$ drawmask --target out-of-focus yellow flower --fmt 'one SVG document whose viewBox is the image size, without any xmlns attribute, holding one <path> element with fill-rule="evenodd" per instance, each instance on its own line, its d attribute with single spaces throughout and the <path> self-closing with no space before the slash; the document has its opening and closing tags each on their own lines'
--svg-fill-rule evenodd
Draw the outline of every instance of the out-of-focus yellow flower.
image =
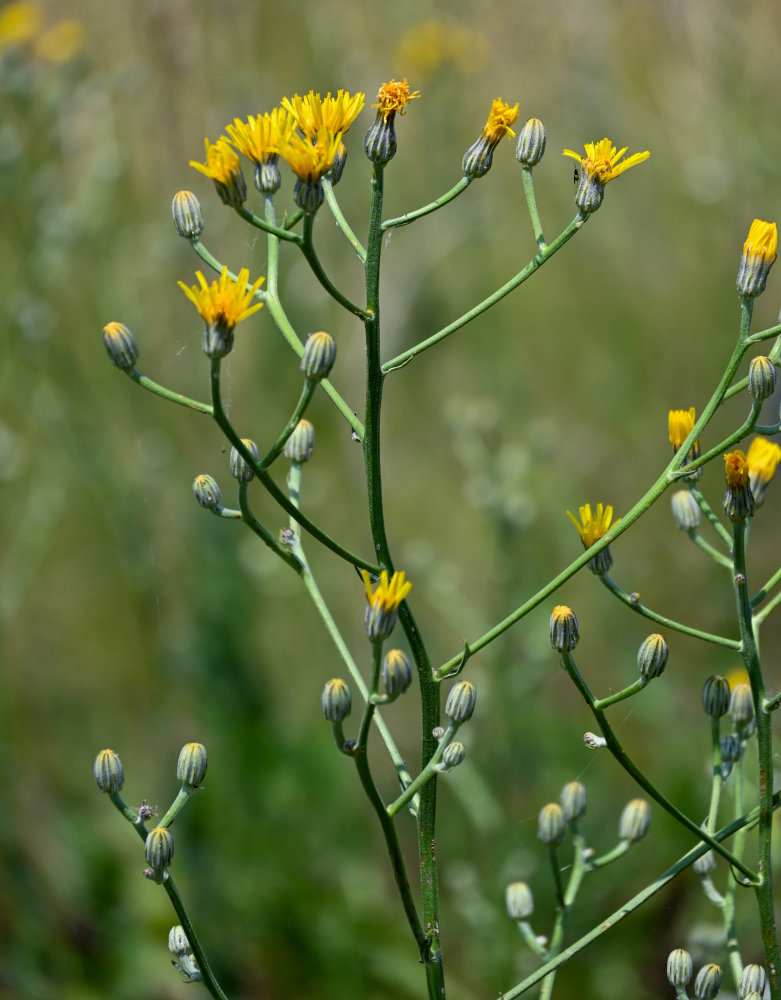
<svg viewBox="0 0 781 1000">
<path fill-rule="evenodd" d="M 751 442 L 746 457 L 751 491 L 754 497 L 756 507 L 762 502 L 768 485 L 775 475 L 776 469 L 781 458 L 781 448 L 778 444 L 763 437 L 757 437 Z"/>
<path fill-rule="evenodd" d="M 579 507 L 580 523 L 568 509 L 567 513 L 578 531 L 585 548 L 589 548 L 608 531 L 613 517 L 613 507 L 599 503 L 596 507 L 596 514 L 592 514 L 590 504 Z"/>
<path fill-rule="evenodd" d="M 402 35 L 396 50 L 395 63 L 415 70 L 415 75 L 428 76 L 440 67 L 450 65 L 465 75 L 472 76 L 480 74 L 490 62 L 491 56 L 490 42 L 484 33 L 472 30 L 454 18 L 430 18 L 410 25 Z"/>
<path fill-rule="evenodd" d="M 34 45 L 34 54 L 41 59 L 51 63 L 58 64 L 67 62 L 75 58 L 82 50 L 84 46 L 85 32 L 84 26 L 80 21 L 73 19 L 66 19 L 54 24 L 40 35 Z"/>
<path fill-rule="evenodd" d="M 405 113 L 406 107 L 412 100 L 420 97 L 420 91 L 411 91 L 406 78 L 400 82 L 393 79 L 381 86 L 378 95 L 378 101 L 371 106 L 379 108 L 377 115 L 381 115 L 386 122 L 391 115 Z"/>
<path fill-rule="evenodd" d="M 365 94 L 360 92 L 354 95 L 340 89 L 334 98 L 329 91 L 325 98 L 311 90 L 307 96 L 303 97 L 296 95 L 291 99 L 286 98 L 282 99 L 282 106 L 292 117 L 304 135 L 315 141 L 323 130 L 333 134 L 345 134 L 361 110 L 365 100 Z"/>
<path fill-rule="evenodd" d="M 7 47 L 26 43 L 35 37 L 40 32 L 41 18 L 40 4 L 32 2 L 19 2 L 9 4 L 0 11 L 0 51 Z"/>
<path fill-rule="evenodd" d="M 670 410 L 668 414 L 668 421 L 669 437 L 673 450 L 677 452 L 693 429 L 696 417 L 696 412 L 694 406 L 687 410 Z"/>
</svg>

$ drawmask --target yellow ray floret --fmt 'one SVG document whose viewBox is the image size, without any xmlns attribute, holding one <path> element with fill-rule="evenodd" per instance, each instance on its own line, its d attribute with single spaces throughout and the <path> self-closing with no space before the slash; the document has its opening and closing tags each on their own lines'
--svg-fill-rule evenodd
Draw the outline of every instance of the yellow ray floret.
<svg viewBox="0 0 781 1000">
<path fill-rule="evenodd" d="M 494 144 L 506 135 L 514 136 L 515 134 L 510 126 L 515 122 L 518 116 L 518 103 L 513 107 L 499 99 L 495 99 L 492 104 L 491 111 L 482 132 L 482 136 Z"/>
<path fill-rule="evenodd" d="M 187 296 L 192 301 L 207 324 L 219 323 L 226 329 L 231 329 L 262 307 L 263 303 L 259 302 L 251 304 L 256 292 L 264 280 L 263 275 L 249 286 L 249 269 L 241 269 L 235 281 L 228 276 L 227 268 L 223 267 L 219 281 L 215 280 L 208 284 L 202 273 L 197 271 L 196 276 L 200 285 L 190 287 L 179 281 L 179 285 Z"/>
<path fill-rule="evenodd" d="M 624 161 L 620 162 L 628 147 L 617 150 L 610 139 L 605 138 L 599 141 L 585 144 L 585 157 L 569 148 L 562 151 L 564 155 L 579 161 L 581 168 L 589 177 L 593 178 L 603 185 L 632 167 L 646 160 L 650 155 L 650 151 L 633 154 Z"/>
<path fill-rule="evenodd" d="M 240 153 L 257 164 L 263 164 L 271 155 L 278 155 L 281 147 L 288 139 L 297 124 L 284 108 L 275 108 L 271 112 L 256 116 L 249 116 L 246 122 L 235 118 L 232 125 L 225 126 L 232 143 Z"/>
<path fill-rule="evenodd" d="M 361 574 L 365 585 L 367 597 L 370 606 L 377 611 L 381 610 L 390 613 L 395 612 L 411 590 L 413 583 L 406 581 L 404 572 L 394 572 L 389 580 L 387 571 L 383 570 L 375 590 L 372 590 L 370 573 L 362 569 Z"/>
<path fill-rule="evenodd" d="M 592 514 L 590 504 L 579 507 L 580 523 L 568 509 L 567 513 L 578 531 L 584 545 L 587 549 L 603 536 L 609 529 L 613 515 L 613 507 L 599 503 L 596 507 L 596 515 Z"/>
<path fill-rule="evenodd" d="M 781 459 L 781 446 L 763 437 L 755 437 L 749 447 L 746 457 L 752 488 L 752 492 L 756 493 L 755 484 L 766 485 L 774 477 L 778 464 Z"/>
<path fill-rule="evenodd" d="M 668 414 L 668 425 L 670 442 L 674 450 L 678 450 L 691 432 L 694 426 L 696 414 L 695 408 L 692 407 L 688 410 L 670 410 Z"/>
<path fill-rule="evenodd" d="M 777 244 L 778 240 L 776 224 L 756 219 L 751 224 L 749 233 L 743 248 L 743 254 L 753 257 L 758 257 L 772 264 L 775 260 L 777 255 Z"/>
<path fill-rule="evenodd" d="M 329 91 L 325 98 L 311 90 L 307 96 L 301 97 L 296 94 L 292 99 L 284 98 L 281 105 L 294 120 L 304 135 L 314 140 L 324 129 L 333 134 L 346 133 L 362 108 L 365 100 L 365 94 L 360 92 L 354 95 L 340 89 L 334 98 Z"/>
<path fill-rule="evenodd" d="M 746 455 L 741 449 L 724 454 L 725 464 L 725 473 L 727 486 L 732 489 L 743 489 L 749 485 L 749 470 Z"/>
<path fill-rule="evenodd" d="M 236 174 L 240 173 L 240 162 L 237 154 L 225 137 L 221 137 L 215 144 L 211 144 L 207 138 L 205 139 L 206 163 L 202 164 L 196 161 L 190 161 L 190 165 L 213 180 L 226 186 L 231 184 Z"/>
<path fill-rule="evenodd" d="M 378 113 L 387 121 L 389 115 L 397 113 L 404 114 L 407 105 L 414 99 L 420 97 L 420 91 L 411 92 L 405 77 L 401 82 L 392 79 L 381 86 L 378 95 L 378 100 L 373 106 L 379 109 Z"/>
<path fill-rule="evenodd" d="M 285 144 L 280 150 L 280 154 L 294 172 L 302 181 L 313 184 L 320 180 L 330 167 L 339 149 L 341 141 L 340 135 L 323 130 L 314 143 L 309 138 L 303 138 L 296 133 L 291 134 Z"/>
</svg>

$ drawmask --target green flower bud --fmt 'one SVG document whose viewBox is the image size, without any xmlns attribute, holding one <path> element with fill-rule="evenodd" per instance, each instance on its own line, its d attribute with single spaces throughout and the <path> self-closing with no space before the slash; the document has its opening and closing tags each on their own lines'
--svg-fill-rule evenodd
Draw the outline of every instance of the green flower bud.
<svg viewBox="0 0 781 1000">
<path fill-rule="evenodd" d="M 334 363 L 336 355 L 336 344 L 333 338 L 327 333 L 322 331 L 309 334 L 306 342 L 300 367 L 307 378 L 313 381 L 320 381 L 328 376 Z"/>
<path fill-rule="evenodd" d="M 649 680 L 661 676 L 666 666 L 669 650 L 668 644 L 660 634 L 651 634 L 644 640 L 639 649 L 637 660 L 638 666 L 641 676 Z"/>
<path fill-rule="evenodd" d="M 94 774 L 96 782 L 100 791 L 106 793 L 116 793 L 122 789 L 124 782 L 124 773 L 122 764 L 118 755 L 112 749 L 103 749 L 96 757 L 94 765 Z"/>
<path fill-rule="evenodd" d="M 466 753 L 466 749 L 463 743 L 455 741 L 447 746 L 443 753 L 440 769 L 443 771 L 449 770 L 459 765 L 465 759 Z"/>
<path fill-rule="evenodd" d="M 675 987 L 683 988 L 689 983 L 693 974 L 693 964 L 691 955 L 685 949 L 679 948 L 672 951 L 669 955 L 667 961 L 667 977 L 670 984 Z"/>
<path fill-rule="evenodd" d="M 557 803 L 549 803 L 543 807 L 538 816 L 538 839 L 544 844 L 551 846 L 558 846 L 564 839 L 566 828 L 564 813 L 562 807 Z"/>
<path fill-rule="evenodd" d="M 145 852 L 146 860 L 153 869 L 158 872 L 169 866 L 174 855 L 174 836 L 167 827 L 156 827 L 148 834 L 145 844 Z"/>
<path fill-rule="evenodd" d="M 751 360 L 749 368 L 748 383 L 749 391 L 753 400 L 758 402 L 768 398 L 773 395 L 776 385 L 776 370 L 774 365 L 766 356 L 757 356 Z"/>
<path fill-rule="evenodd" d="M 720 738 L 719 746 L 721 763 L 721 775 L 724 780 L 730 773 L 734 764 L 740 759 L 741 753 L 741 746 L 739 738 L 733 734 L 728 734 Z"/>
<path fill-rule="evenodd" d="M 324 199 L 324 192 L 321 177 L 314 180 L 306 180 L 302 178 L 297 178 L 294 188 L 294 200 L 298 207 L 306 213 L 313 216 L 321 206 Z"/>
<path fill-rule="evenodd" d="M 567 821 L 576 820 L 581 818 L 585 815 L 587 808 L 587 795 L 585 787 L 579 781 L 573 781 L 564 786 L 560 797 L 564 818 Z"/>
<path fill-rule="evenodd" d="M 647 832 L 650 824 L 651 814 L 650 805 L 646 800 L 637 798 L 630 801 L 623 809 L 619 822 L 619 838 L 633 843 L 642 839 Z"/>
<path fill-rule="evenodd" d="M 115 320 L 103 327 L 103 342 L 111 363 L 120 370 L 126 371 L 133 368 L 139 356 L 139 351 L 134 337 L 130 330 L 123 324 Z"/>
<path fill-rule="evenodd" d="M 405 692 L 412 683 L 413 675 L 413 669 L 409 659 L 403 651 L 398 649 L 391 649 L 384 655 L 381 667 L 381 679 L 386 694 L 391 697 L 395 697 Z"/>
<path fill-rule="evenodd" d="M 767 978 L 766 972 L 762 965 L 754 964 L 749 964 L 744 967 L 740 976 L 738 990 L 738 994 L 741 1000 L 747 1000 L 752 993 L 762 996 L 765 989 Z"/>
<path fill-rule="evenodd" d="M 747 738 L 755 731 L 755 715 L 753 699 L 750 684 L 742 683 L 736 685 L 731 696 L 729 710 L 730 716 L 737 732 L 743 740 Z"/>
<path fill-rule="evenodd" d="M 700 969 L 695 980 L 694 993 L 696 1000 L 712 1000 L 718 995 L 722 980 L 722 970 L 716 963 L 709 963 Z"/>
<path fill-rule="evenodd" d="M 284 456 L 293 462 L 304 463 L 310 459 L 314 448 L 315 434 L 313 425 L 307 419 L 301 419 L 284 446 Z"/>
<path fill-rule="evenodd" d="M 695 874 L 699 876 L 706 876 L 712 874 L 716 868 L 716 862 L 713 850 L 709 850 L 694 862 L 692 868 Z"/>
<path fill-rule="evenodd" d="M 282 181 L 280 170 L 278 164 L 278 154 L 269 154 L 260 162 L 255 164 L 254 179 L 254 183 L 256 187 L 261 193 L 269 195 L 273 194 L 280 188 Z"/>
<path fill-rule="evenodd" d="M 516 158 L 522 165 L 532 168 L 539 164 L 544 154 L 546 146 L 546 129 L 541 120 L 533 118 L 528 120 L 520 131 L 516 148 Z"/>
<path fill-rule="evenodd" d="M 550 639 L 552 647 L 560 652 L 573 651 L 579 640 L 579 630 L 577 617 L 569 607 L 559 605 L 554 608 L 550 618 Z"/>
<path fill-rule="evenodd" d="M 215 510 L 219 508 L 221 501 L 221 491 L 219 486 L 213 478 L 207 474 L 201 474 L 196 477 L 193 482 L 193 492 L 196 499 L 199 504 L 206 509 Z"/>
<path fill-rule="evenodd" d="M 199 202 L 197 198 L 192 192 L 184 190 L 177 192 L 172 201 L 172 213 L 179 235 L 191 239 L 200 235 L 204 228 L 204 222 Z"/>
<path fill-rule="evenodd" d="M 706 713 L 713 717 L 721 717 L 728 712 L 730 705 L 730 689 L 729 684 L 725 677 L 718 675 L 713 675 L 706 680 L 703 690 L 702 701 Z"/>
<path fill-rule="evenodd" d="M 445 707 L 445 713 L 454 723 L 461 724 L 471 719 L 476 703 L 477 693 L 475 686 L 469 681 L 460 681 L 450 690 Z"/>
<path fill-rule="evenodd" d="M 509 884 L 506 889 L 506 906 L 509 917 L 514 920 L 524 920 L 532 916 L 534 908 L 533 896 L 531 890 L 527 884 L 519 881 Z"/>
<path fill-rule="evenodd" d="M 347 155 L 347 151 L 344 143 L 340 143 L 339 148 L 326 174 L 332 185 L 335 186 L 340 180 L 346 164 Z"/>
<path fill-rule="evenodd" d="M 672 495 L 671 502 L 673 516 L 677 527 L 682 530 L 689 531 L 696 529 L 701 521 L 701 510 L 696 500 L 689 490 L 679 490 Z"/>
<path fill-rule="evenodd" d="M 341 678 L 334 678 L 325 684 L 321 697 L 322 710 L 326 720 L 335 723 L 342 722 L 351 712 L 351 695 L 347 685 Z"/>
<path fill-rule="evenodd" d="M 184 745 L 180 751 L 177 768 L 177 779 L 193 787 L 197 787 L 201 785 L 205 777 L 207 769 L 207 752 L 205 746 L 195 741 Z"/>
<path fill-rule="evenodd" d="M 387 164 L 396 153 L 397 145 L 394 120 L 396 114 L 390 113 L 387 120 L 381 110 L 377 115 L 374 122 L 367 132 L 364 142 L 364 148 L 366 155 L 372 162 L 380 164 Z"/>
<path fill-rule="evenodd" d="M 181 955 L 188 954 L 191 950 L 189 942 L 182 925 L 177 925 L 172 927 L 169 933 L 168 947 L 170 952 L 176 955 Z"/>
<path fill-rule="evenodd" d="M 250 482 L 254 476 L 254 473 L 251 468 L 235 447 L 231 449 L 229 460 L 231 475 L 239 482 Z M 259 458 L 259 450 L 257 445 L 252 439 L 242 438 L 242 442 L 247 449 L 257 462 Z"/>
<path fill-rule="evenodd" d="M 752 992 L 745 994 L 746 995 L 740 999 L 742 1000 L 764 1000 L 764 995 L 757 991 L 752 991 Z"/>
</svg>

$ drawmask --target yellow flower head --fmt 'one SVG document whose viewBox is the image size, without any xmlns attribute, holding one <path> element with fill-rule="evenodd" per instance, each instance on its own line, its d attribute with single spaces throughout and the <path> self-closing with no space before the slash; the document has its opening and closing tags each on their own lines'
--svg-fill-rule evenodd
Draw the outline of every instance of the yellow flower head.
<svg viewBox="0 0 781 1000">
<path fill-rule="evenodd" d="M 5 48 L 14 45 L 24 44 L 34 38 L 40 32 L 41 18 L 40 3 L 22 0 L 5 6 L 0 13 L 0 51 Z"/>
<path fill-rule="evenodd" d="M 401 83 L 393 79 L 381 86 L 378 95 L 378 101 L 371 106 L 379 108 L 379 112 L 386 122 L 389 117 L 397 113 L 404 114 L 407 104 L 421 95 L 419 91 L 411 92 L 406 77 Z"/>
<path fill-rule="evenodd" d="M 777 224 L 756 219 L 752 222 L 747 239 L 744 244 L 737 279 L 737 290 L 742 297 L 755 297 L 764 291 L 770 269 L 777 256 Z"/>
<path fill-rule="evenodd" d="M 324 129 L 333 134 L 345 134 L 361 110 L 365 100 L 365 94 L 360 92 L 354 95 L 340 89 L 334 98 L 329 91 L 325 98 L 311 90 L 305 98 L 295 94 L 292 99 L 284 98 L 282 102 L 283 107 L 290 115 L 305 136 L 314 141 Z"/>
<path fill-rule="evenodd" d="M 396 622 L 399 607 L 412 588 L 411 582 L 406 581 L 404 572 L 394 572 L 389 580 L 387 571 L 383 570 L 376 587 L 372 590 L 371 577 L 365 569 L 361 573 L 365 586 L 368 604 L 366 609 L 365 624 L 367 635 L 372 642 L 381 641 L 389 637 Z"/>
<path fill-rule="evenodd" d="M 628 147 L 617 150 L 610 139 L 604 138 L 598 142 L 586 143 L 584 148 L 587 155 L 583 156 L 574 151 L 567 149 L 563 150 L 564 155 L 579 161 L 582 172 L 602 185 L 618 176 L 626 170 L 646 160 L 650 155 L 650 151 L 633 154 L 622 162 L 619 162 L 626 152 Z"/>
<path fill-rule="evenodd" d="M 608 531 L 613 517 L 613 507 L 598 503 L 596 509 L 596 515 L 592 514 L 590 504 L 579 507 L 580 523 L 568 509 L 567 513 L 578 531 L 585 548 L 589 548 Z"/>
<path fill-rule="evenodd" d="M 263 303 L 259 302 L 251 304 L 256 292 L 264 280 L 263 275 L 249 286 L 249 269 L 241 269 L 235 281 L 227 275 L 227 267 L 223 267 L 219 281 L 215 280 L 209 285 L 201 272 L 197 270 L 196 275 L 200 286 L 189 287 L 180 281 L 178 283 L 188 298 L 192 301 L 207 324 L 218 324 L 225 330 L 231 330 L 240 322 L 261 308 Z"/>
<path fill-rule="evenodd" d="M 294 129 L 296 122 L 285 109 L 275 108 L 271 112 L 256 116 L 248 116 L 246 123 L 234 118 L 234 124 L 225 127 L 232 143 L 240 153 L 257 164 L 262 164 L 271 156 L 278 155 L 281 147 L 287 140 Z"/>
<path fill-rule="evenodd" d="M 300 180 L 308 184 L 316 184 L 328 170 L 339 150 L 341 140 L 339 135 L 322 130 L 314 144 L 310 139 L 302 137 L 296 133 L 292 133 L 280 150 L 280 154 Z"/>
<path fill-rule="evenodd" d="M 764 261 L 774 262 L 777 255 L 777 225 L 773 223 L 755 219 L 751 225 L 749 233 L 743 247 L 743 254 L 761 257 Z"/>
<path fill-rule="evenodd" d="M 696 415 L 695 407 L 692 407 L 688 410 L 669 410 L 668 417 L 669 439 L 674 451 L 678 451 L 692 430 L 694 426 Z"/>
<path fill-rule="evenodd" d="M 495 99 L 492 104 L 491 111 L 482 132 L 482 137 L 495 144 L 506 135 L 515 136 L 510 126 L 517 120 L 519 103 L 512 107 L 499 99 Z"/>
<path fill-rule="evenodd" d="M 750 488 L 755 500 L 755 505 L 758 506 L 762 501 L 768 485 L 775 475 L 776 469 L 781 458 L 781 446 L 763 437 L 756 437 L 749 447 L 746 457 L 749 473 Z"/>
<path fill-rule="evenodd" d="M 234 207 L 241 206 L 246 199 L 246 184 L 242 175 L 239 157 L 225 137 L 221 137 L 216 143 L 211 145 L 207 137 L 205 141 L 206 160 L 204 164 L 190 160 L 190 165 L 213 180 L 222 201 Z"/>
<path fill-rule="evenodd" d="M 749 470 L 746 455 L 741 449 L 724 454 L 726 481 L 728 488 L 733 489 L 745 489 L 749 484 Z"/>
</svg>

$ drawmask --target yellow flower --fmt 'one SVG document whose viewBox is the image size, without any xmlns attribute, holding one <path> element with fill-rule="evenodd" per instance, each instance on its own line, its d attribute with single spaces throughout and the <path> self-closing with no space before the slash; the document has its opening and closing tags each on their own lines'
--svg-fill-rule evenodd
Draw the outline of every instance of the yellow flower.
<svg viewBox="0 0 781 1000">
<path fill-rule="evenodd" d="M 398 608 L 412 588 L 411 582 L 405 580 L 405 572 L 394 572 L 390 579 L 384 569 L 381 574 L 376 589 L 372 590 L 370 573 L 363 569 L 361 573 L 364 583 L 368 602 L 365 618 L 365 624 L 367 635 L 372 642 L 382 641 L 390 636 L 397 618 Z"/>
<path fill-rule="evenodd" d="M 280 150 L 280 154 L 300 180 L 308 184 L 316 184 L 329 169 L 339 149 L 341 140 L 339 134 L 334 134 L 323 130 L 315 143 L 294 133 L 289 136 L 287 142 Z"/>
<path fill-rule="evenodd" d="M 744 452 L 739 449 L 724 455 L 726 482 L 727 487 L 723 504 L 725 512 L 733 522 L 743 521 L 753 513 L 755 502 L 753 494 L 750 487 L 748 463 Z"/>
<path fill-rule="evenodd" d="M 580 523 L 568 509 L 567 513 L 578 531 L 585 548 L 589 548 L 607 532 L 611 523 L 613 515 L 613 507 L 598 503 L 596 509 L 596 515 L 592 514 L 590 504 L 579 507 Z"/>
<path fill-rule="evenodd" d="M 378 114 L 382 116 L 385 121 L 392 115 L 405 113 L 406 105 L 421 95 L 419 91 L 411 92 L 406 78 L 400 82 L 393 79 L 381 86 L 378 95 L 378 101 L 371 106 L 379 109 Z"/>
<path fill-rule="evenodd" d="M 204 352 L 213 359 L 225 356 L 232 349 L 234 328 L 240 322 L 261 308 L 262 302 L 251 303 L 264 279 L 263 275 L 249 286 L 249 269 L 241 269 L 235 281 L 228 276 L 227 268 L 223 267 L 219 281 L 215 280 L 209 285 L 201 272 L 197 270 L 196 275 L 200 286 L 189 287 L 179 280 L 178 284 L 186 295 L 195 305 L 206 324 L 203 346 Z"/>
<path fill-rule="evenodd" d="M 23 44 L 36 36 L 40 30 L 41 15 L 40 4 L 31 2 L 16 2 L 4 7 L 0 14 L 0 51 L 4 48 L 13 45 Z"/>
<path fill-rule="evenodd" d="M 473 143 L 463 156 L 462 163 L 462 170 L 467 178 L 476 179 L 485 175 L 491 167 L 494 149 L 504 136 L 515 134 L 510 127 L 518 116 L 518 103 L 513 108 L 499 99 L 495 99 L 492 104 L 491 112 L 479 138 Z"/>
<path fill-rule="evenodd" d="M 724 455 L 725 463 L 725 470 L 727 486 L 732 489 L 739 488 L 745 488 L 749 483 L 749 474 L 748 465 L 745 453 L 739 449 Z"/>
<path fill-rule="evenodd" d="M 315 140 L 323 130 L 336 134 L 345 134 L 361 110 L 365 100 L 365 94 L 360 92 L 354 95 L 340 89 L 334 98 L 329 91 L 325 98 L 311 90 L 305 98 L 295 94 L 292 99 L 284 98 L 282 104 L 306 137 Z"/>
<path fill-rule="evenodd" d="M 495 144 L 506 135 L 515 136 L 510 126 L 517 120 L 519 103 L 512 107 L 498 99 L 492 101 L 491 111 L 482 132 L 482 136 Z"/>
<path fill-rule="evenodd" d="M 748 236 L 744 244 L 737 280 L 737 288 L 740 295 L 746 297 L 755 297 L 764 291 L 768 274 L 777 255 L 777 224 L 756 219 L 752 222 Z"/>
<path fill-rule="evenodd" d="M 774 476 L 781 457 L 781 446 L 762 437 L 756 437 L 749 447 L 746 457 L 748 467 L 750 487 L 755 501 L 755 507 L 761 503 L 768 485 Z"/>
<path fill-rule="evenodd" d="M 688 410 L 669 410 L 668 417 L 669 439 L 674 451 L 678 451 L 694 427 L 696 416 L 695 408 L 692 407 Z"/>
<path fill-rule="evenodd" d="M 212 144 L 205 138 L 206 160 L 205 164 L 190 160 L 190 165 L 214 181 L 218 192 L 223 202 L 234 207 L 240 206 L 246 199 L 246 186 L 242 173 L 238 155 L 225 137 L 220 137 L 216 144 Z"/>
<path fill-rule="evenodd" d="M 263 164 L 271 155 L 278 155 L 281 147 L 287 140 L 295 127 L 295 121 L 283 108 L 275 108 L 271 112 L 256 116 L 248 116 L 246 123 L 236 118 L 232 124 L 225 127 L 232 143 L 240 153 L 257 164 Z"/>
<path fill-rule="evenodd" d="M 586 155 L 582 156 L 573 150 L 565 149 L 562 154 L 577 161 L 580 165 L 580 172 L 575 199 L 577 205 L 584 214 L 590 214 L 599 208 L 603 200 L 605 184 L 630 168 L 646 160 L 650 155 L 649 151 L 633 154 L 625 160 L 621 161 L 628 147 L 617 150 L 610 139 L 604 138 L 598 142 L 586 143 L 584 148 Z"/>
</svg>

